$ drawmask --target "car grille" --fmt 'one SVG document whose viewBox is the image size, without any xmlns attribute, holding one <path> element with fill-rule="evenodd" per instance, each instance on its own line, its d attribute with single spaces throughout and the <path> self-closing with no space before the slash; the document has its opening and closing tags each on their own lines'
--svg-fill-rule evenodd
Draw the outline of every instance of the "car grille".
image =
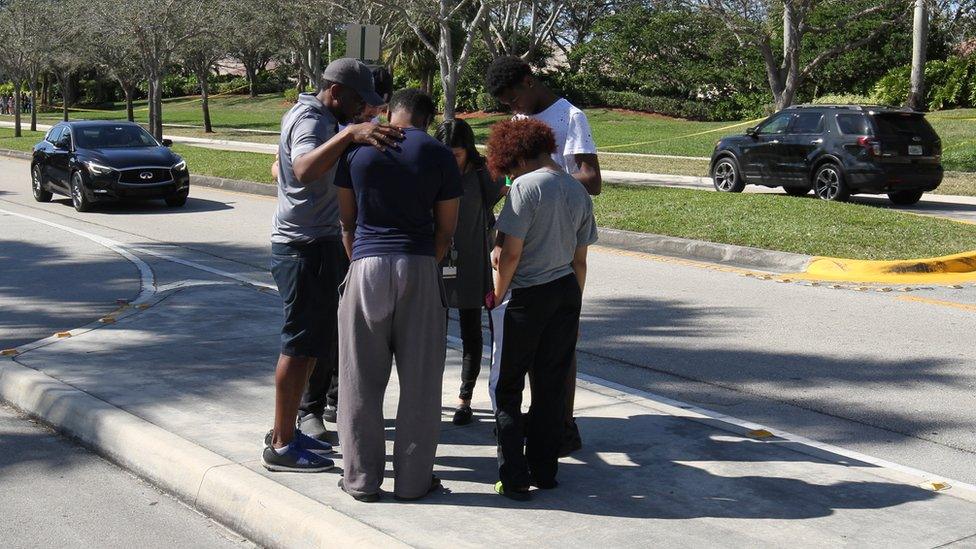
<svg viewBox="0 0 976 549">
<path fill-rule="evenodd" d="M 166 168 L 144 168 L 142 169 L 137 169 L 121 170 L 119 180 L 121 183 L 132 184 L 155 184 L 167 182 L 173 180 L 171 170 Z"/>
</svg>

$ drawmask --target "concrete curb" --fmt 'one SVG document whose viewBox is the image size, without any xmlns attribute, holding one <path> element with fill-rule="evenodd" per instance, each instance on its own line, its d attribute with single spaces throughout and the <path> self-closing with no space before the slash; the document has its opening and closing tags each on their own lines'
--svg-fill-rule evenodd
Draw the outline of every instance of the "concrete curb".
<svg viewBox="0 0 976 549">
<path fill-rule="evenodd" d="M 640 233 L 600 227 L 598 244 L 626 250 L 747 267 L 785 273 L 804 272 L 813 258 L 809 256 L 740 246 L 651 234 Z"/>
<path fill-rule="evenodd" d="M 11 360 L 0 361 L 0 398 L 93 448 L 99 453 L 157 486 L 175 495 L 195 508 L 240 533 L 259 545 L 269 547 L 408 547 L 400 541 L 328 506 L 298 493 L 241 465 L 216 454 L 95 397 Z"/>
<path fill-rule="evenodd" d="M 258 183 L 259 182 L 227 179 L 209 176 L 204 176 L 191 174 L 191 188 L 193 185 L 232 191 L 267 196 L 277 196 L 277 185 Z"/>
<path fill-rule="evenodd" d="M 0 156 L 4 156 L 24 160 L 32 160 L 32 154 L 20 151 L 11 150 L 7 149 L 0 149 Z"/>
<path fill-rule="evenodd" d="M 607 170 L 602 172 L 604 182 L 612 184 L 634 186 L 659 186 L 678 187 L 698 189 L 713 189 L 712 180 L 707 177 L 672 175 Z"/>
</svg>

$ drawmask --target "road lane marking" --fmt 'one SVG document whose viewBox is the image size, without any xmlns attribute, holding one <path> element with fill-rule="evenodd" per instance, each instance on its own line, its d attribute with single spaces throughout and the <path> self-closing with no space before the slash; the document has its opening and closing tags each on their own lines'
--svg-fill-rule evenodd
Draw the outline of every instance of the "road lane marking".
<svg viewBox="0 0 976 549">
<path fill-rule="evenodd" d="M 145 254 L 223 277 L 228 278 L 254 286 L 277 290 L 276 286 L 240 275 L 146 248 L 129 245 L 98 235 L 24 214 L 17 213 L 0 208 L 0 212 L 33 221 L 69 232 L 103 245 L 134 263 L 139 268 L 142 281 L 142 291 L 137 299 L 131 303 L 138 306 L 156 291 L 151 267 L 129 251 Z M 86 221 L 72 218 L 84 223 Z"/>
<path fill-rule="evenodd" d="M 149 265 L 141 259 L 123 248 L 123 244 L 105 237 L 70 227 L 35 217 L 6 210 L 0 208 L 0 213 L 35 222 L 73 234 L 97 243 L 115 252 L 136 266 L 140 274 L 140 293 L 133 302 L 135 305 L 149 300 L 155 291 L 155 282 L 153 273 Z"/>
<path fill-rule="evenodd" d="M 945 307 L 958 309 L 972 312 L 976 312 L 976 304 L 969 304 L 935 299 L 916 296 L 899 296 L 897 300 L 907 302 L 912 302 Z"/>
</svg>

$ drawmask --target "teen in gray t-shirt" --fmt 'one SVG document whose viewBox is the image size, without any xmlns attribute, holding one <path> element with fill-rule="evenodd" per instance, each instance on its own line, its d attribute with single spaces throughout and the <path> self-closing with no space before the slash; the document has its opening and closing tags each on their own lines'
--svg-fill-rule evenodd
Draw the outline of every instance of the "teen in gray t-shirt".
<svg viewBox="0 0 976 549">
<path fill-rule="evenodd" d="M 571 175 L 548 168 L 541 168 L 517 178 L 509 193 L 508 198 L 498 219 L 496 228 L 501 232 L 524 240 L 522 256 L 510 285 L 511 289 L 525 288 L 550 282 L 574 272 L 571 265 L 576 247 L 591 245 L 597 241 L 597 229 L 593 214 L 592 202 L 585 189 Z"/>
</svg>

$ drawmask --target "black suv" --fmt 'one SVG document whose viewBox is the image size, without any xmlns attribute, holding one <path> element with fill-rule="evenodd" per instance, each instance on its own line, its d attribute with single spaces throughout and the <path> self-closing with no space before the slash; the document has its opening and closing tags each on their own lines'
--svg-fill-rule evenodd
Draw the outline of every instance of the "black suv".
<svg viewBox="0 0 976 549">
<path fill-rule="evenodd" d="M 81 212 L 89 210 L 96 202 L 129 199 L 163 199 L 171 208 L 185 205 L 188 196 L 190 175 L 185 161 L 169 149 L 170 141 L 165 139 L 161 144 L 138 124 L 127 122 L 91 121 L 61 122 L 51 128 L 44 140 L 34 146 L 31 167 L 33 197 L 38 201 L 48 202 L 54 193 L 69 196 L 75 209 Z"/>
<path fill-rule="evenodd" d="M 781 187 L 790 195 L 803 196 L 813 189 L 819 199 L 845 202 L 853 193 L 886 194 L 894 204 L 909 205 L 917 203 L 925 192 L 935 190 L 942 181 L 941 140 L 921 113 L 893 107 L 844 105 L 799 105 L 782 110 L 742 135 L 725 137 L 717 143 L 711 159 L 710 171 L 715 189 L 725 192 L 741 192 L 747 184 Z"/>
</svg>

